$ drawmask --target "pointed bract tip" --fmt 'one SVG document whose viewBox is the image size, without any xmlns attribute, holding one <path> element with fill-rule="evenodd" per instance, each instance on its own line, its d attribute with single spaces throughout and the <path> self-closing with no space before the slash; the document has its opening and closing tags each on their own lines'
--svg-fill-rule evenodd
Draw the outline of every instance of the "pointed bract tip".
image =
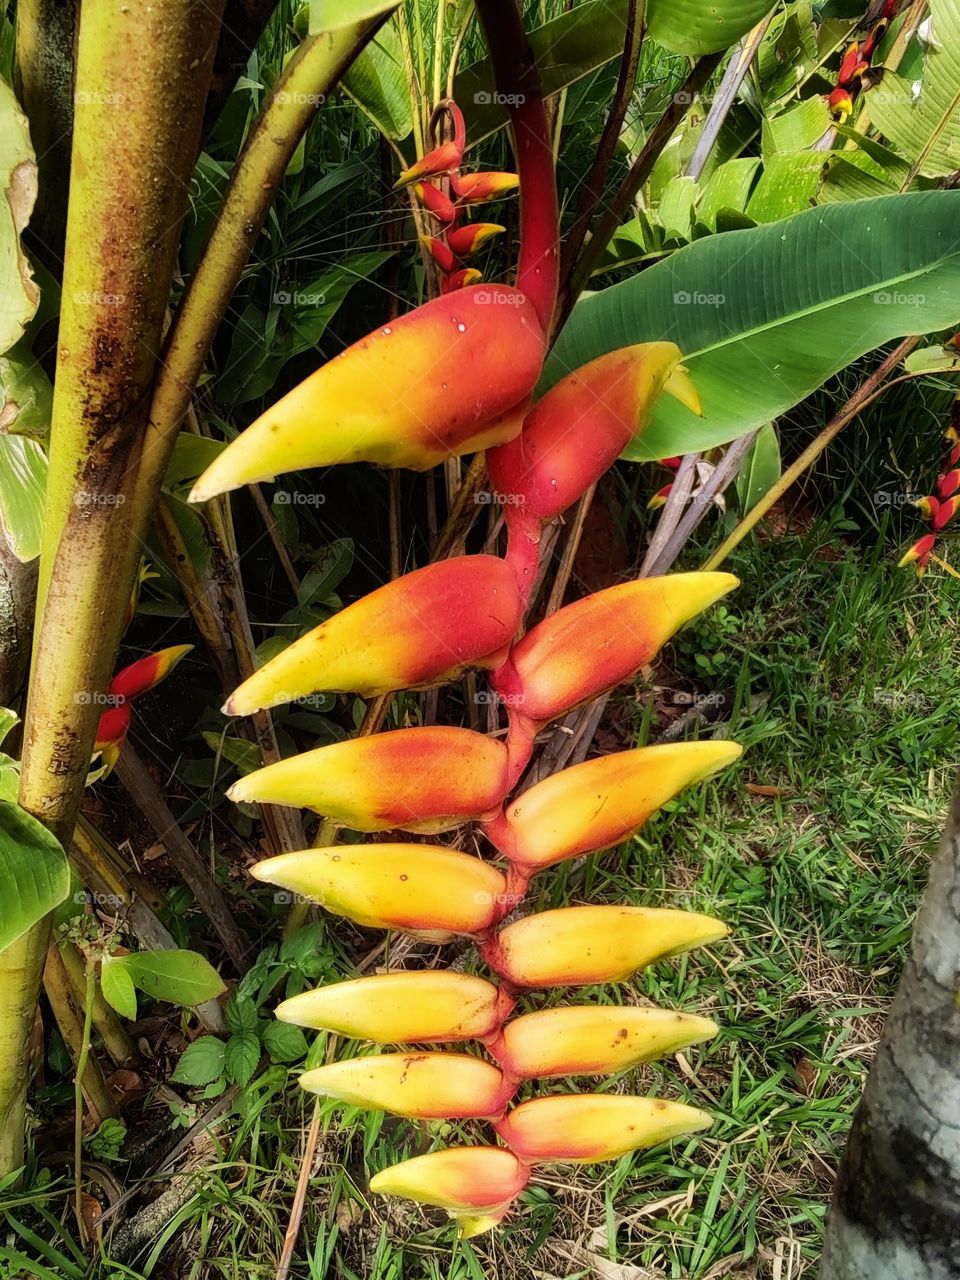
<svg viewBox="0 0 960 1280">
<path fill-rule="evenodd" d="M 704 415 L 699 395 L 693 382 L 684 366 L 678 365 L 667 378 L 663 386 L 663 392 L 674 398 L 692 413 L 700 417 Z"/>
</svg>

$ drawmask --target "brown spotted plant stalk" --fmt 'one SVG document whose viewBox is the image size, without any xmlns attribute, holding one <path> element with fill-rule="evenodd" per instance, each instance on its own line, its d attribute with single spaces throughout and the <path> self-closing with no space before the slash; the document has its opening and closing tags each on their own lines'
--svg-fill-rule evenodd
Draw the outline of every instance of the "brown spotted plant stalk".
<svg viewBox="0 0 960 1280">
<path fill-rule="evenodd" d="M 355 344 L 284 397 L 220 454 L 194 487 L 195 502 L 294 469 L 361 460 L 425 470 L 451 457 L 482 450 L 509 528 L 506 556 L 460 555 L 405 575 L 365 597 L 291 645 L 238 686 L 224 711 L 245 716 L 318 691 L 378 695 L 436 686 L 476 667 L 486 671 L 509 724 L 505 741 L 452 725 L 398 729 L 320 748 L 249 773 L 231 788 L 232 799 L 304 807 L 359 832 L 407 832 L 434 838 L 467 822 L 478 822 L 494 856 L 480 858 L 436 842 L 369 843 L 292 851 L 257 864 L 252 873 L 360 924 L 439 942 L 471 938 L 495 981 L 452 970 L 382 973 L 311 990 L 280 1005 L 279 1018 L 383 1046 L 422 1046 L 333 1061 L 301 1076 L 305 1090 L 417 1120 L 485 1120 L 500 1140 L 436 1150 L 376 1173 L 371 1189 L 447 1208 L 466 1237 L 498 1224 L 542 1162 L 606 1160 L 710 1125 L 705 1112 L 668 1100 L 605 1092 L 545 1093 L 517 1101 L 527 1081 L 609 1074 L 713 1036 L 717 1028 L 707 1019 L 665 1009 L 579 1003 L 518 1013 L 520 1003 L 542 989 L 625 981 L 642 966 L 724 937 L 725 924 L 692 912 L 630 905 L 581 905 L 513 918 L 535 876 L 566 859 L 618 845 L 679 791 L 738 758 L 738 745 L 706 742 L 627 750 L 566 769 L 517 794 L 540 729 L 638 672 L 677 629 L 736 585 L 727 573 L 688 573 L 621 584 L 571 604 L 522 634 L 523 619 L 537 574 L 542 529 L 595 483 L 644 424 L 664 391 L 694 409 L 698 400 L 674 344 L 657 341 L 616 350 L 572 372 L 530 408 L 551 329 L 557 290 L 557 211 L 553 159 L 542 100 L 514 24 L 490 3 L 479 7 L 499 81 L 509 91 L 521 198 L 521 244 L 516 285 L 474 284 L 460 260 L 483 231 L 454 236 L 476 192 L 504 190 L 509 176 L 462 175 L 463 121 L 454 103 L 444 102 L 456 135 L 400 176 L 444 230 L 428 246 L 445 275 L 442 295 Z M 433 1047 L 479 1043 L 484 1055 Z"/>
</svg>

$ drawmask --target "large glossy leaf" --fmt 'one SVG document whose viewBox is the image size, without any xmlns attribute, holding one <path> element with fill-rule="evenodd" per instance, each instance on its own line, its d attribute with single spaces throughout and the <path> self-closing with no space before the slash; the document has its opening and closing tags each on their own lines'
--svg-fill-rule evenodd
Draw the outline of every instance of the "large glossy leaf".
<svg viewBox="0 0 960 1280">
<path fill-rule="evenodd" d="M 13 552 L 23 562 L 27 562 L 39 555 L 41 546 L 47 465 L 46 455 L 38 443 L 26 437 L 0 434 L 0 525 Z"/>
<path fill-rule="evenodd" d="M 46 828 L 17 804 L 0 799 L 0 950 L 5 949 L 56 908 L 69 895 L 70 877 L 68 861 L 60 844 Z"/>
<path fill-rule="evenodd" d="M 536 59 L 545 94 L 555 94 L 622 54 L 628 0 L 587 0 L 558 17 L 532 30 L 529 35 L 530 45 Z M 505 125 L 508 117 L 505 104 L 498 101 L 489 59 L 467 66 L 456 76 L 454 95 L 466 118 L 470 143 L 475 144 L 483 137 Z"/>
<path fill-rule="evenodd" d="M 362 52 L 343 78 L 343 86 L 385 136 L 395 140 L 404 138 L 411 132 L 413 124 L 409 89 L 403 63 L 400 40 L 392 23 L 382 29 L 376 38 Z"/>
<path fill-rule="evenodd" d="M 713 4 L 699 0 L 647 0 L 648 34 L 660 44 L 674 52 L 696 56 L 729 48 L 760 21 L 773 6 L 769 0 L 714 0 Z"/>
<path fill-rule="evenodd" d="M 19 237 L 31 214 L 37 190 L 37 172 L 26 118 L 20 109 L 12 90 L 4 81 L 0 79 L 0 353 L 7 352 L 22 336 L 26 325 L 35 313 L 39 300 L 39 291 L 33 279 L 30 267 L 22 251 Z"/>
<path fill-rule="evenodd" d="M 932 23 L 933 44 L 925 47 L 922 74 L 917 78 L 885 73 L 877 86 L 869 92 L 867 100 L 874 125 L 897 150 L 916 164 L 920 174 L 937 177 L 950 174 L 960 168 L 960 0 L 930 0 L 928 10 Z"/>
<path fill-rule="evenodd" d="M 650 428 L 633 445 L 628 456 L 646 460 L 716 446 L 776 418 L 857 357 L 895 338 L 940 330 L 960 322 L 960 191 L 909 194 L 826 205 L 777 223 L 702 239 L 621 284 L 583 298 L 560 335 L 546 367 L 541 390 L 590 359 L 628 344 L 667 339 L 679 344 L 703 402 L 704 416 L 700 420 L 669 397 L 659 398 Z"/>
</svg>

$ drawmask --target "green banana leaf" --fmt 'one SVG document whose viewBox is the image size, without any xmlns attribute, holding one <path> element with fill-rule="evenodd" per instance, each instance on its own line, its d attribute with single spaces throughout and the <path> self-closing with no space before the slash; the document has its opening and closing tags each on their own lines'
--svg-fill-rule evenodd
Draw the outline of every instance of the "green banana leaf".
<svg viewBox="0 0 960 1280">
<path fill-rule="evenodd" d="M 933 177 L 946 176 L 960 168 L 960 0 L 931 0 L 927 10 L 932 23 L 933 43 L 924 50 L 922 75 L 916 79 L 885 72 L 877 86 L 868 92 L 867 102 L 875 127 L 896 150 L 915 164 L 920 174 Z M 906 70 L 907 59 L 900 69 Z"/>
<path fill-rule="evenodd" d="M 583 363 L 627 344 L 667 339 L 678 343 L 703 402 L 702 419 L 668 396 L 659 398 L 649 428 L 626 451 L 630 458 L 649 460 L 717 446 L 776 418 L 857 357 L 891 340 L 940 330 L 960 323 L 960 191 L 915 193 L 830 204 L 775 223 L 701 239 L 621 284 L 584 297 L 576 306 L 547 361 L 540 392 Z"/>
<path fill-rule="evenodd" d="M 2 800 L 0 804 L 0 950 L 5 949 L 56 908 L 68 895 L 70 888 L 69 864 L 60 844 L 41 824 L 17 804 Z"/>
<path fill-rule="evenodd" d="M 716 0 L 712 3 L 705 3 L 701 0 L 648 0 L 646 12 L 649 36 L 672 52 L 696 56 L 729 48 L 756 25 L 773 6 L 769 0 Z"/>
</svg>

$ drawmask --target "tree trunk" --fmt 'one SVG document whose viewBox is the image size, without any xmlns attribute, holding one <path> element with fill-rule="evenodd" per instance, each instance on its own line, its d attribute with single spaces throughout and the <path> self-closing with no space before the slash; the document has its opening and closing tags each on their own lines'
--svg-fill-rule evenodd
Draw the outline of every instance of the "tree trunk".
<svg viewBox="0 0 960 1280">
<path fill-rule="evenodd" d="M 958 785 L 915 929 L 911 952 L 844 1152 L 828 1222 L 820 1280 L 953 1280 L 960 1275 L 960 789 Z"/>
</svg>

